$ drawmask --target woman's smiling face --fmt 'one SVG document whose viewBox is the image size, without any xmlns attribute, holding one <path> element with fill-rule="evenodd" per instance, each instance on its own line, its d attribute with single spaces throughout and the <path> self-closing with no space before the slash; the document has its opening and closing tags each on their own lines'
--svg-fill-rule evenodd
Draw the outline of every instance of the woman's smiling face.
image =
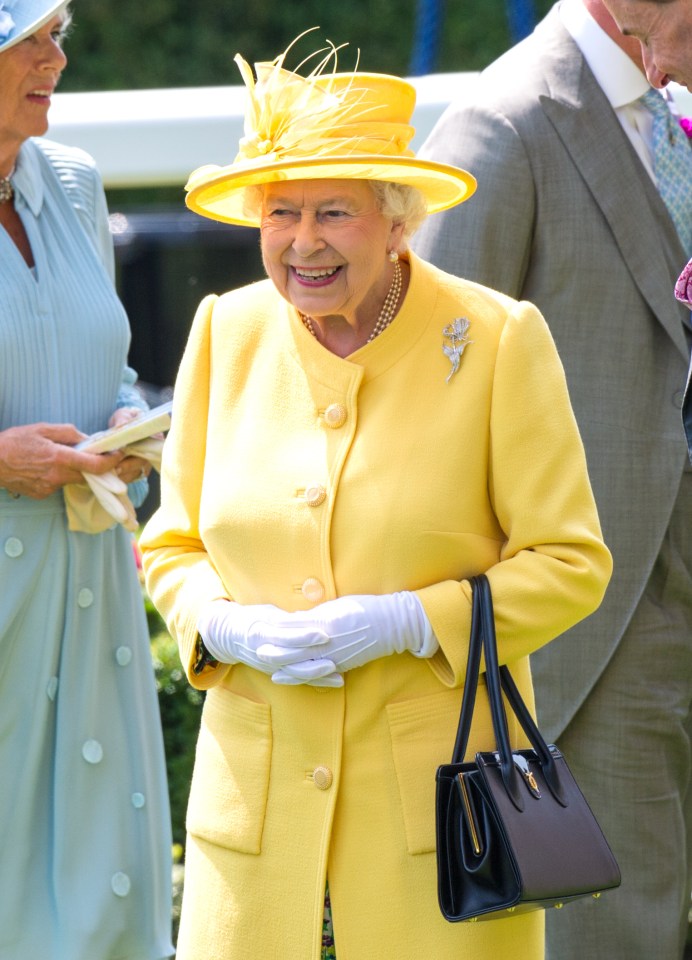
<svg viewBox="0 0 692 960">
<path fill-rule="evenodd" d="M 265 270 L 283 297 L 304 314 L 314 317 L 341 316 L 354 326 L 376 319 L 388 290 L 391 277 L 387 257 L 389 251 L 398 247 L 403 231 L 402 225 L 395 225 L 379 211 L 374 193 L 365 180 L 308 180 L 267 184 L 264 188 L 260 226 L 262 254 Z"/>
</svg>

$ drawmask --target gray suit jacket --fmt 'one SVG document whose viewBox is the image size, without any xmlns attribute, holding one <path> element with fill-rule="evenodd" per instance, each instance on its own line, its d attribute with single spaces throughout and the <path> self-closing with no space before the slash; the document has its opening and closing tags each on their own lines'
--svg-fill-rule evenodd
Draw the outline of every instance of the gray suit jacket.
<svg viewBox="0 0 692 960">
<path fill-rule="evenodd" d="M 669 522 L 687 456 L 680 415 L 688 359 L 689 313 L 673 300 L 673 284 L 686 258 L 666 209 L 584 59 L 553 9 L 530 36 L 482 73 L 476 92 L 447 109 L 421 151 L 422 156 L 463 166 L 479 179 L 477 195 L 457 208 L 430 218 L 412 243 L 417 252 L 444 269 L 536 303 L 548 320 L 564 364 L 574 409 L 582 433 L 605 539 L 614 556 L 614 577 L 599 611 L 532 657 L 541 725 L 548 738 L 557 740 L 607 666 L 641 596 Z"/>
</svg>

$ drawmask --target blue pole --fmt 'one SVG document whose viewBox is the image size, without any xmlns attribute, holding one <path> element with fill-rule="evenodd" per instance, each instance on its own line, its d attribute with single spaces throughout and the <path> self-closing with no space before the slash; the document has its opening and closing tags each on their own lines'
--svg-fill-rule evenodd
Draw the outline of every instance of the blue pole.
<svg viewBox="0 0 692 960">
<path fill-rule="evenodd" d="M 510 36 L 513 43 L 517 42 L 530 34 L 534 28 L 536 20 L 533 0 L 506 0 L 507 13 L 510 31 Z"/>
<path fill-rule="evenodd" d="M 418 0 L 417 5 L 413 48 L 408 72 L 410 76 L 419 76 L 434 72 L 437 61 L 444 7 L 444 0 Z"/>
</svg>

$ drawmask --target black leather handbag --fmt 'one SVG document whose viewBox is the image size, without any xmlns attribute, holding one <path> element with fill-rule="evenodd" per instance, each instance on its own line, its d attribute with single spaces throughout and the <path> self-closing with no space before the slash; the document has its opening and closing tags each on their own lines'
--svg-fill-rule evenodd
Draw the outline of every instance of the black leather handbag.
<svg viewBox="0 0 692 960">
<path fill-rule="evenodd" d="M 451 922 L 498 919 L 537 909 L 558 908 L 581 897 L 599 897 L 601 892 L 620 885 L 619 867 L 597 822 L 557 746 L 547 745 L 522 699 L 507 667 L 498 665 L 491 591 L 486 576 L 472 578 L 473 602 L 469 661 L 452 763 L 438 767 L 436 779 L 436 825 L 439 904 L 444 917 Z M 485 654 L 486 678 L 497 750 L 476 754 L 475 760 L 464 762 L 473 714 L 482 650 Z M 533 747 L 511 751 L 502 692 Z"/>
</svg>

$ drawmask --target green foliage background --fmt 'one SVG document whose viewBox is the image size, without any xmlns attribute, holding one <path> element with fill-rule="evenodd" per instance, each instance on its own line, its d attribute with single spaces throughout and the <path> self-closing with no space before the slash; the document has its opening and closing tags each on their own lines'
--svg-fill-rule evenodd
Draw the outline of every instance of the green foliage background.
<svg viewBox="0 0 692 960">
<path fill-rule="evenodd" d="M 145 597 L 151 640 L 151 648 L 163 733 L 171 808 L 173 843 L 183 848 L 185 843 L 185 815 L 204 694 L 189 685 L 180 662 L 176 643 L 170 636 L 151 601 Z"/>
<path fill-rule="evenodd" d="M 349 0 L 328 4 L 320 0 L 162 0 L 73 0 L 74 30 L 66 47 L 70 63 L 60 88 L 64 91 L 85 91 L 236 84 L 241 81 L 232 57 L 239 51 L 250 62 L 275 58 L 302 30 L 319 25 L 318 37 L 350 45 L 340 59 L 345 70 L 353 66 L 356 52 L 360 48 L 360 69 L 408 75 L 414 41 L 418 0 Z M 505 0 L 448 0 L 443 7 L 439 55 L 433 72 L 479 70 L 511 45 Z M 552 4 L 552 0 L 533 0 L 537 18 L 543 15 Z"/>
</svg>

